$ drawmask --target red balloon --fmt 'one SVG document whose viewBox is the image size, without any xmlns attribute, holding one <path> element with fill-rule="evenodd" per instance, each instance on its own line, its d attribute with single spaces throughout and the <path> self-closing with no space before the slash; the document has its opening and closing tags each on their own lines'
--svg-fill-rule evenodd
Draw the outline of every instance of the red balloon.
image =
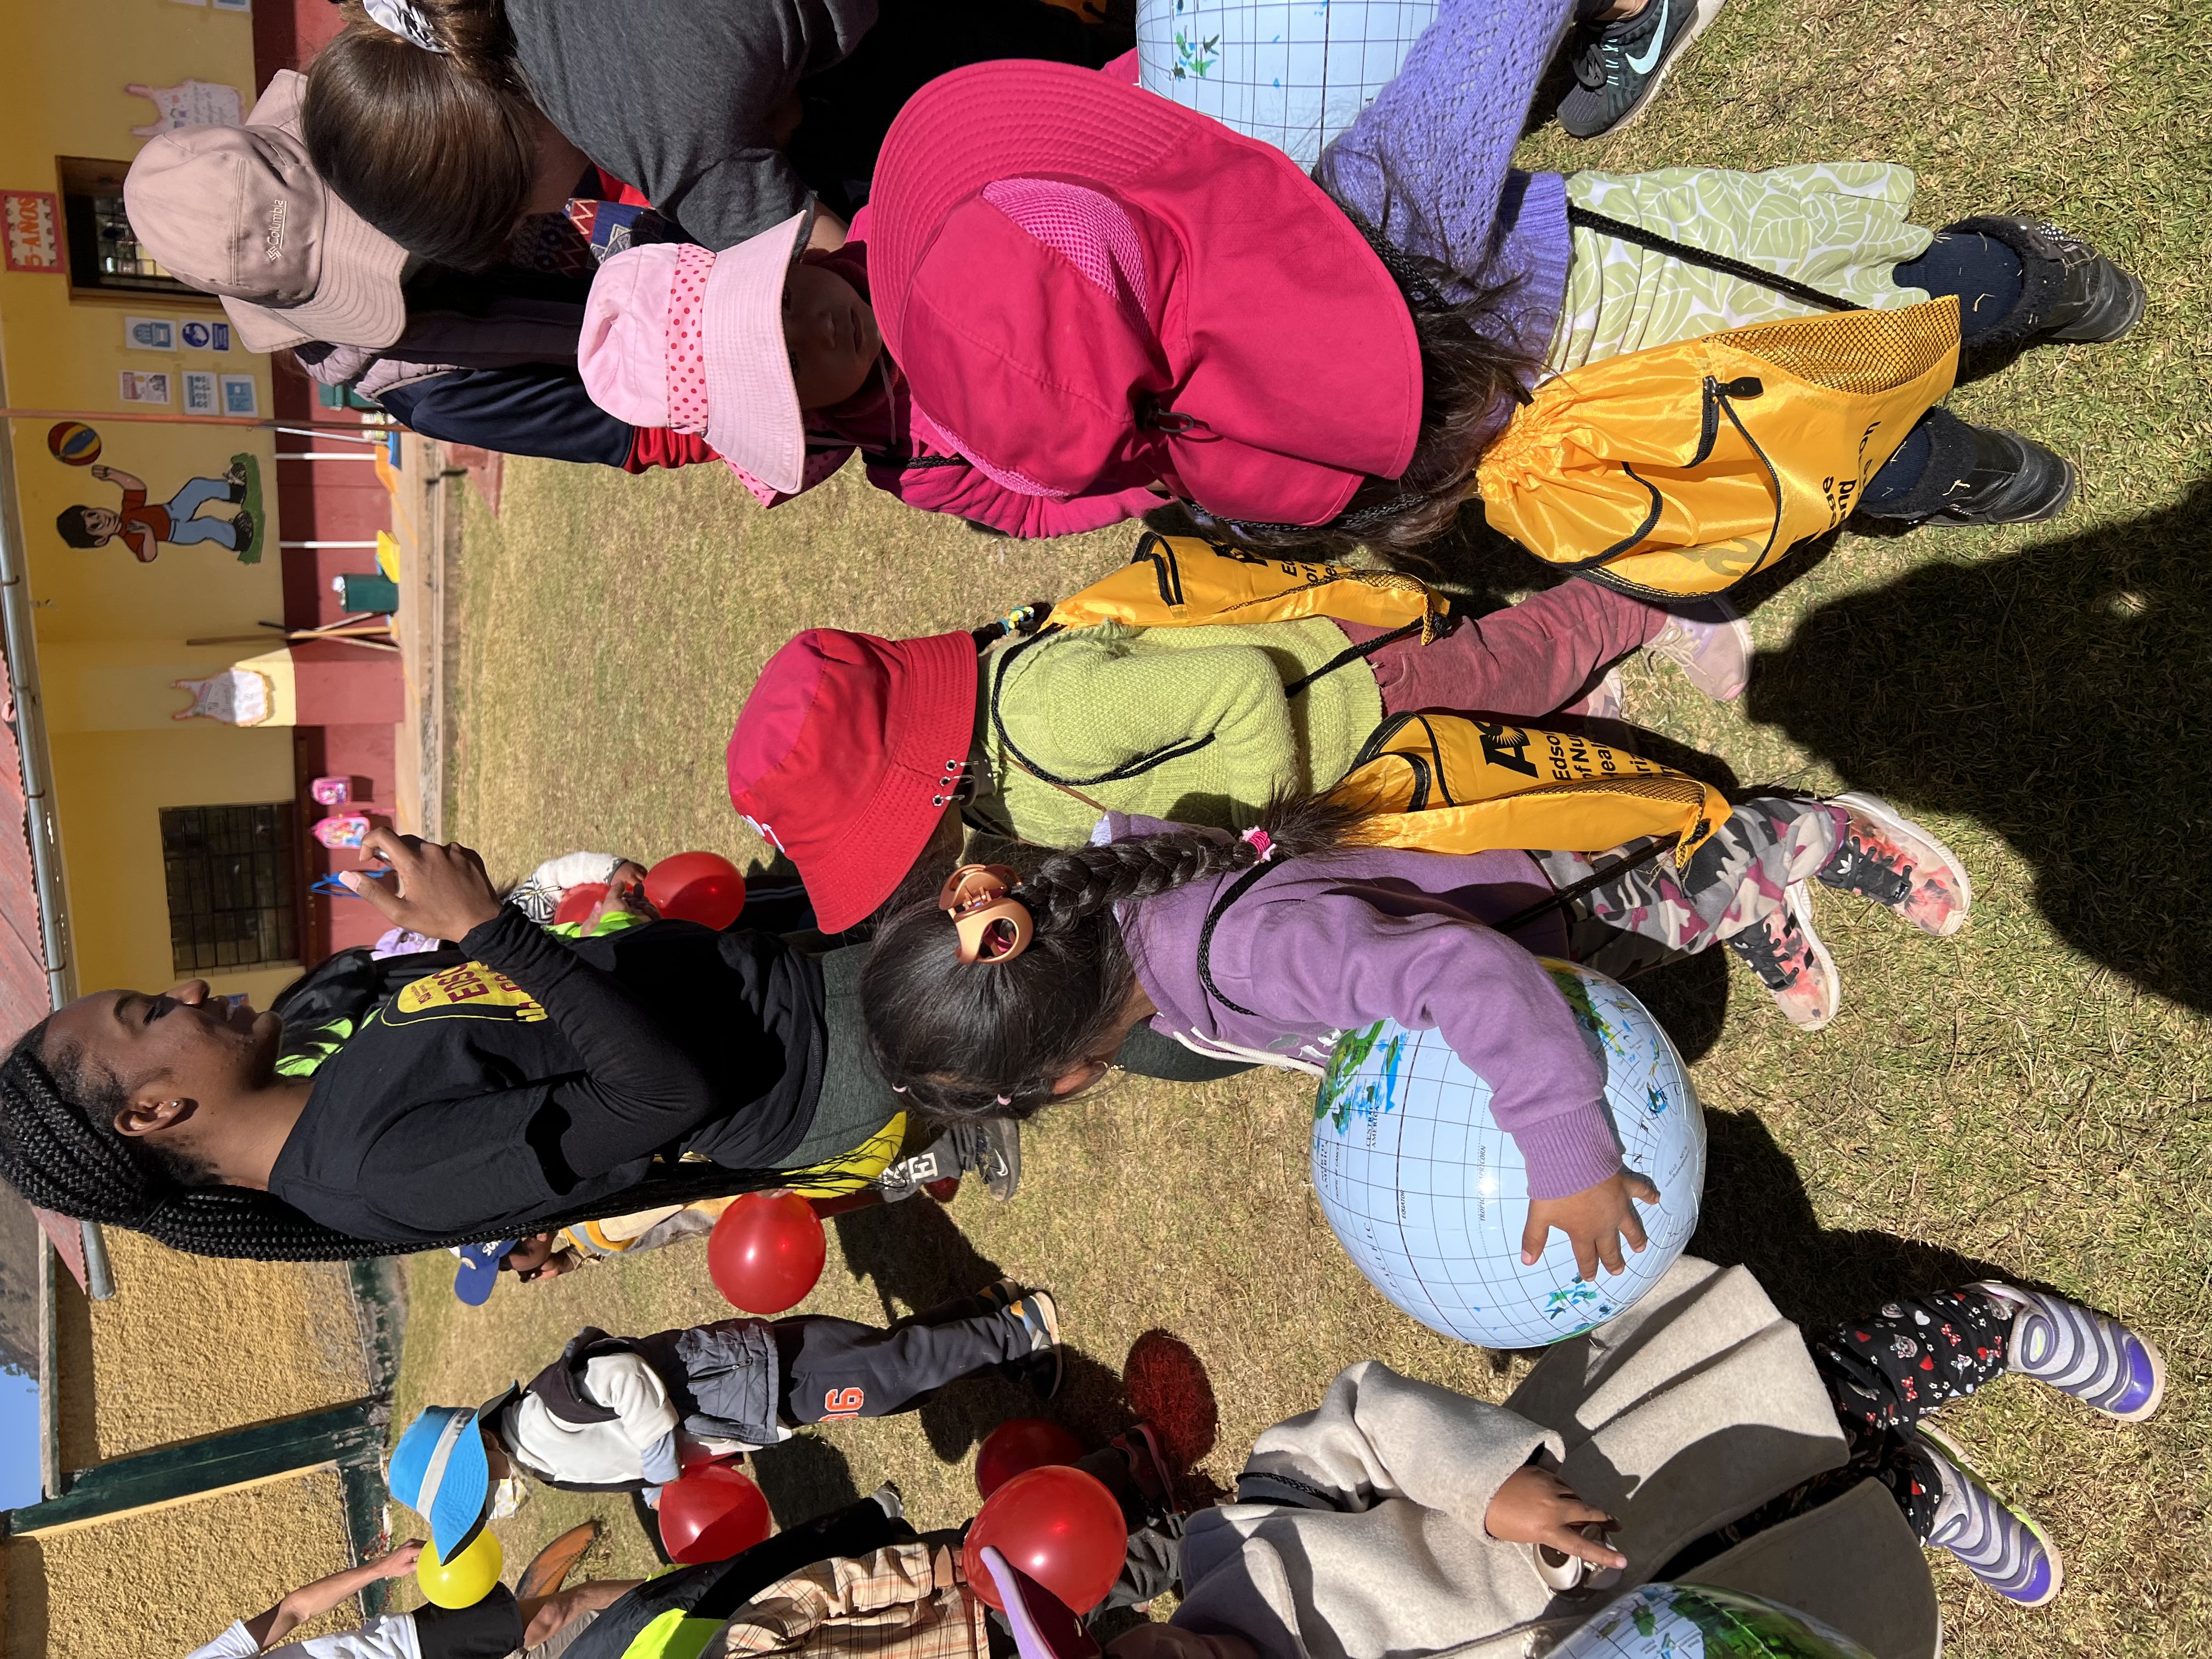
<svg viewBox="0 0 2212 1659">
<path fill-rule="evenodd" d="M 644 883 L 646 896 L 662 917 L 697 921 L 719 931 L 730 926 L 744 910 L 746 887 L 742 874 L 729 860 L 712 852 L 695 851 L 672 855 L 656 863 L 647 872 Z"/>
<path fill-rule="evenodd" d="M 566 890 L 556 909 L 553 919 L 556 926 L 585 922 L 610 890 L 605 883 L 580 883 Z"/>
<path fill-rule="evenodd" d="M 663 1547 L 678 1563 L 695 1564 L 726 1559 L 766 1540 L 773 1524 L 767 1498 L 750 1476 L 725 1465 L 713 1463 L 690 1472 L 663 1487 L 657 1513 Z"/>
<path fill-rule="evenodd" d="M 1119 1504 L 1102 1482 L 1078 1468 L 1055 1465 L 1034 1468 L 1012 1477 L 986 1500 L 967 1534 L 963 1559 L 968 1583 L 991 1607 L 1003 1611 L 1002 1599 L 981 1553 L 986 1546 L 996 1547 L 1010 1563 L 1036 1580 L 1079 1616 L 1102 1602 L 1121 1572 L 1127 1552 L 1127 1527 Z"/>
<path fill-rule="evenodd" d="M 1027 1418 L 1008 1420 L 992 1431 L 981 1443 L 975 1463 L 975 1480 L 980 1497 L 988 1498 L 1013 1476 L 1039 1467 L 1075 1464 L 1084 1454 L 1081 1443 L 1066 1427 L 1042 1419 Z"/>
<path fill-rule="evenodd" d="M 732 1304 L 746 1312 L 762 1316 L 778 1315 L 802 1301 L 817 1282 L 826 1261 L 826 1237 L 820 1219 L 803 1196 L 786 1191 L 748 1193 L 733 1200 L 717 1221 L 709 1237 L 708 1256 L 710 1276 L 718 1290 Z"/>
</svg>

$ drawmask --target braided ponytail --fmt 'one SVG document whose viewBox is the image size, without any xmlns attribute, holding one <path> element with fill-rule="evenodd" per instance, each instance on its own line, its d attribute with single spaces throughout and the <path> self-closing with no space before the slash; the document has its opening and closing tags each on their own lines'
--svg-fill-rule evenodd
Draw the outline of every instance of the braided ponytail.
<svg viewBox="0 0 2212 1659">
<path fill-rule="evenodd" d="M 176 1250 L 215 1257 L 279 1261 L 350 1260 L 493 1240 L 589 1220 L 613 1211 L 676 1204 L 781 1186 L 783 1171 L 734 1170 L 698 1162 L 670 1166 L 611 1200 L 538 1218 L 423 1242 L 372 1241 L 331 1229 L 267 1193 L 229 1186 L 190 1184 L 196 1172 L 179 1160 L 137 1144 L 112 1128 L 114 1115 L 128 1098 L 119 1081 L 89 1066 L 74 1049 L 42 1059 L 48 1028 L 44 1021 L 21 1038 L 0 1065 L 0 1173 L 28 1203 L 64 1215 L 137 1231 Z"/>
<path fill-rule="evenodd" d="M 1259 842 L 1199 828 L 1180 830 L 1053 853 L 1012 894 L 1031 912 L 1032 941 L 1018 957 L 987 965 L 959 963 L 957 934 L 933 901 L 916 901 L 880 924 L 861 977 L 863 1008 L 872 1047 L 884 1077 L 928 1115 L 946 1121 L 1029 1116 L 1053 1100 L 1054 1082 L 1088 1062 L 1111 1057 L 1099 1052 L 1118 1030 L 1138 981 L 1113 908 L 1253 866 L 1264 856 Z M 1322 796 L 1280 797 L 1262 813 L 1259 827 L 1271 857 L 1298 857 L 1332 851 L 1358 841 L 1358 812 Z"/>
</svg>

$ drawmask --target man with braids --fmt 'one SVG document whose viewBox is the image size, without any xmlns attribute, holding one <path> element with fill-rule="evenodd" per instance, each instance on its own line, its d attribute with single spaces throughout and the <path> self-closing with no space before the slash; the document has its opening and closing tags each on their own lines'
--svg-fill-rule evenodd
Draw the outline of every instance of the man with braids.
<svg viewBox="0 0 2212 1659">
<path fill-rule="evenodd" d="M 1539 952 L 1624 974 L 1725 941 L 1761 970 L 1789 953 L 1790 994 L 1776 999 L 1802 1024 L 1826 1024 L 1840 993 L 1832 969 L 1813 962 L 1808 881 L 1869 898 L 1920 931 L 1942 938 L 1962 927 L 1972 901 L 1966 872 L 1936 838 L 1871 795 L 1814 800 L 1764 793 L 1741 802 L 1679 870 L 1671 858 L 1638 858 L 1648 841 L 1597 855 L 1498 849 L 1456 855 L 1362 844 L 1359 810 L 1334 797 L 1282 797 L 1242 836 L 1109 813 L 1098 844 L 1048 856 L 1027 876 L 1000 865 L 962 865 L 935 896 L 899 906 L 878 928 L 860 981 L 867 1028 L 884 1077 L 935 1118 L 1031 1114 L 1097 1081 L 1139 1024 L 1199 1052 L 1322 1074 L 1338 1036 L 1389 1018 L 1412 1030 L 1433 1030 L 1493 1091 L 1490 1109 L 1524 1157 L 1530 1200 L 1522 1259 L 1533 1264 L 1554 1227 L 1566 1235 L 1585 1279 L 1646 1243 L 1633 1203 L 1658 1200 L 1651 1183 L 1626 1170 L 1602 1103 L 1602 1073 Z"/>
<path fill-rule="evenodd" d="M 364 845 L 398 874 L 397 884 L 343 878 L 396 926 L 460 944 L 465 962 L 405 986 L 309 1078 L 278 1073 L 283 1021 L 189 982 L 162 994 L 109 990 L 83 997 L 33 1029 L 0 1066 L 0 1171 L 29 1201 L 65 1214 L 138 1229 L 183 1251 L 269 1260 L 341 1259 L 522 1236 L 609 1213 L 811 1180 L 878 1134 L 902 1106 L 875 1074 L 856 1030 L 858 951 L 810 959 L 771 936 L 662 920 L 594 940 L 562 941 L 501 902 L 473 851 L 377 830 Z"/>
</svg>

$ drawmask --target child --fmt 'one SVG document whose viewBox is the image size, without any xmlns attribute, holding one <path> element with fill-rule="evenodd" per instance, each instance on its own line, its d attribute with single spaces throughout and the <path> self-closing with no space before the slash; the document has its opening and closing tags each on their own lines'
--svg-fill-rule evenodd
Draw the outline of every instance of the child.
<svg viewBox="0 0 2212 1659">
<path fill-rule="evenodd" d="M 657 1492 L 691 1460 L 757 1449 L 790 1437 L 793 1425 L 915 1411 L 946 1382 L 998 1371 L 1023 1375 L 1043 1398 L 1057 1391 L 1061 1374 L 1056 1305 L 1049 1294 L 1000 1281 L 978 1294 L 911 1316 L 883 1330 L 828 1316 L 735 1319 L 630 1339 L 586 1327 L 528 1385 L 515 1384 L 479 1408 L 428 1407 L 408 1428 L 392 1456 L 392 1493 L 430 1521 L 440 1555 L 450 1558 L 479 1525 L 490 1487 L 512 1472 L 563 1490 Z"/>
<path fill-rule="evenodd" d="M 459 959 L 406 983 L 306 1077 L 280 1073 L 283 1021 L 212 997 L 199 981 L 161 995 L 106 990 L 82 998 L 27 1032 L 0 1066 L 0 1173 L 44 1207 L 142 1230 L 185 1251 L 269 1260 L 341 1259 L 525 1236 L 609 1215 L 817 1180 L 862 1185 L 882 1166 L 861 1162 L 902 1108 L 874 1073 L 859 1027 L 857 955 L 808 958 L 772 936 L 665 920 L 573 945 L 553 938 L 499 897 L 473 853 L 378 830 L 364 846 L 398 875 L 397 884 L 346 877 L 394 926 L 460 943 Z"/>
<path fill-rule="evenodd" d="M 2048 1602 L 2063 1581 L 2059 1554 L 2042 1529 L 1990 1493 L 1923 1419 L 1938 1406 L 2009 1372 L 2042 1382 L 2119 1422 L 2143 1421 L 2160 1404 L 2164 1365 L 2154 1346 L 2118 1322 L 2051 1293 L 1996 1282 L 1888 1303 L 1879 1314 L 1809 1341 L 1779 1316 L 1750 1273 L 1683 1257 L 1647 1298 L 1620 1319 L 1553 1348 L 1500 1407 L 1411 1380 L 1372 1360 L 1340 1372 L 1316 1411 L 1271 1427 L 1256 1440 L 1232 1503 L 1190 1520 L 1182 1548 L 1183 1599 L 1171 1622 L 1115 1644 L 1119 1659 L 1220 1659 L 1206 1638 L 1237 1637 L 1269 1659 L 1325 1659 L 1448 1650 L 1535 1623 L 1556 1639 L 1612 1601 L 1589 1589 L 1680 1578 L 1758 1589 L 1888 1654 L 1933 1651 L 1936 1607 L 1915 1541 L 1947 1551 L 1999 1595 L 2023 1607 Z M 1572 1592 L 1577 1561 L 1598 1579 Z"/>
<path fill-rule="evenodd" d="M 468 1607 L 452 1609 L 429 1606 L 371 1620 L 356 1630 L 291 1642 L 283 1639 L 300 1626 L 332 1609 L 373 1583 L 403 1578 L 413 1572 L 423 1545 L 413 1539 L 386 1553 L 294 1589 L 254 1619 L 236 1621 L 217 1638 L 187 1656 L 191 1659 L 501 1659 L 541 1641 L 574 1620 L 606 1607 L 635 1587 L 636 1581 L 599 1581 L 579 1585 L 570 1591 L 520 1600 L 502 1584 Z"/>
<path fill-rule="evenodd" d="M 1570 1237 L 1582 1275 L 1621 1268 L 1620 1236 L 1640 1250 L 1644 1235 L 1629 1200 L 1656 1200 L 1650 1183 L 1626 1170 L 1601 1103 L 1601 1073 L 1538 954 L 1570 955 L 1620 974 L 1724 940 L 1755 970 L 1794 1024 L 1815 1030 L 1834 1016 L 1841 988 L 1810 924 L 1808 879 L 1874 900 L 1926 933 L 1946 937 L 1963 924 L 1972 899 L 1965 872 L 1936 839 L 1869 795 L 1817 801 L 1768 794 L 1747 800 L 1682 868 L 1624 849 L 1598 866 L 1571 854 L 1498 852 L 1452 855 L 1356 845 L 1359 820 L 1350 808 L 1310 798 L 1277 806 L 1243 837 L 1109 817 L 1112 841 L 1049 857 L 1025 878 L 1001 866 L 964 866 L 936 898 L 900 908 L 878 927 L 862 978 L 863 1011 L 884 1077 L 933 1116 L 1027 1115 L 1098 1080 L 1130 1028 L 1143 1020 L 1190 1048 L 1320 1074 L 1338 1035 L 1385 1018 L 1443 1032 L 1454 1051 L 1494 1088 L 1490 1110 L 1524 1156 L 1530 1205 L 1522 1250 L 1533 1262 L 1555 1225 Z"/>
<path fill-rule="evenodd" d="M 228 518 L 200 516 L 202 508 L 212 504 L 238 503 L 245 501 L 248 485 L 245 458 L 236 458 L 220 478 L 191 477 L 166 504 L 149 507 L 143 479 L 104 465 L 91 468 L 93 477 L 117 485 L 123 493 L 119 509 L 77 505 L 64 508 L 57 519 L 58 532 L 71 548 L 100 548 L 119 535 L 141 562 L 154 562 L 162 543 L 182 546 L 212 542 L 235 554 L 251 549 L 254 538 L 254 520 L 244 508 Z"/>
<path fill-rule="evenodd" d="M 732 802 L 795 862 L 825 931 L 851 928 L 889 900 L 909 869 L 933 892 L 960 844 L 961 824 L 1045 846 L 1079 846 L 1107 809 L 1243 830 L 1284 790 L 1328 790 L 1352 769 L 1365 739 L 1385 718 L 1431 708 L 1479 711 L 1510 719 L 1540 716 L 1573 703 L 1612 660 L 1638 648 L 1675 665 L 1708 696 L 1739 696 L 1752 655 L 1748 630 L 1724 602 L 1672 613 L 1589 582 L 1569 581 L 1484 617 L 1447 616 L 1425 644 L 1415 627 L 1393 629 L 1318 614 L 1274 622 L 1139 628 L 1115 621 L 993 635 L 979 662 L 976 637 L 962 632 L 898 642 L 825 629 L 800 634 L 769 659 L 738 720 L 726 753 Z M 1146 535 L 1133 562 L 1158 564 L 1164 583 L 1189 592 L 1221 557 L 1199 543 Z"/>
<path fill-rule="evenodd" d="M 2119 337 L 2142 312 L 2142 285 L 2080 241 L 2022 219 L 1972 218 L 1933 239 L 1902 221 L 1911 179 L 1897 168 L 1814 167 L 1758 176 L 1700 172 L 1567 180 L 1513 173 L 1509 157 L 1572 0 L 1450 0 L 1411 52 L 1402 72 L 1322 158 L 1316 185 L 1279 152 L 1133 88 L 1059 65 L 979 64 L 936 81 L 906 106 L 887 140 L 865 226 L 867 293 L 854 285 L 852 252 L 830 297 L 825 274 L 795 266 L 781 309 L 778 274 L 796 254 L 796 222 L 742 247 L 727 305 L 671 294 L 674 259 L 651 282 L 601 273 L 592 309 L 631 311 L 629 380 L 658 378 L 656 314 L 702 335 L 729 377 L 684 393 L 720 453 L 777 492 L 802 487 L 806 448 L 836 439 L 875 446 L 872 477 L 911 500 L 1030 535 L 1091 526 L 1143 508 L 1152 490 L 1194 504 L 1229 534 L 1255 545 L 1370 546 L 1394 561 L 1411 559 L 1454 521 L 1486 453 L 1541 378 L 1599 358 L 1842 305 L 1893 309 L 1955 295 L 1961 306 L 1884 325 L 1806 325 L 1844 359 L 1824 385 L 1864 380 L 1905 400 L 1868 431 L 1849 407 L 1773 455 L 1774 490 L 1789 501 L 1829 477 L 1829 506 L 1911 522 L 2019 523 L 2051 516 L 2072 495 L 2072 468 L 2039 445 L 1923 410 L 1948 386 L 1959 326 L 1972 347 Z M 1494 516 L 1522 487 L 1563 489 L 1633 433 L 1621 423 L 1571 444 L 1541 405 L 1483 487 Z M 1744 532 L 1733 508 L 1689 489 L 1730 476 L 1717 465 L 1669 483 L 1664 501 L 1685 509 L 1595 544 L 1613 557 L 1648 546 L 1712 555 Z M 1713 402 L 1693 374 L 1645 413 L 1690 450 Z M 1735 575 L 1782 554 L 1783 545 L 1729 550 Z M 1780 419 L 1781 397 L 1732 415 L 1759 427 Z M 1923 351 L 1851 343 L 1929 331 Z M 625 372 L 584 365 L 595 398 Z M 587 319 L 585 353 L 611 331 Z M 696 255 L 685 282 L 705 289 Z"/>
</svg>

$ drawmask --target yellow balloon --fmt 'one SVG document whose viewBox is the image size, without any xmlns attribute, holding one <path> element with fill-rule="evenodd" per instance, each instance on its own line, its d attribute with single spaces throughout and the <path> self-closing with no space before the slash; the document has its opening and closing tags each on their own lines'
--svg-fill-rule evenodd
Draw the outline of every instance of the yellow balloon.
<svg viewBox="0 0 2212 1659">
<path fill-rule="evenodd" d="M 497 1537 L 486 1528 L 450 1562 L 440 1561 L 434 1545 L 426 1544 L 418 1559 L 416 1574 L 425 1597 L 434 1605 L 447 1608 L 470 1607 L 483 1599 L 499 1582 L 503 1567 L 503 1554 Z"/>
</svg>

